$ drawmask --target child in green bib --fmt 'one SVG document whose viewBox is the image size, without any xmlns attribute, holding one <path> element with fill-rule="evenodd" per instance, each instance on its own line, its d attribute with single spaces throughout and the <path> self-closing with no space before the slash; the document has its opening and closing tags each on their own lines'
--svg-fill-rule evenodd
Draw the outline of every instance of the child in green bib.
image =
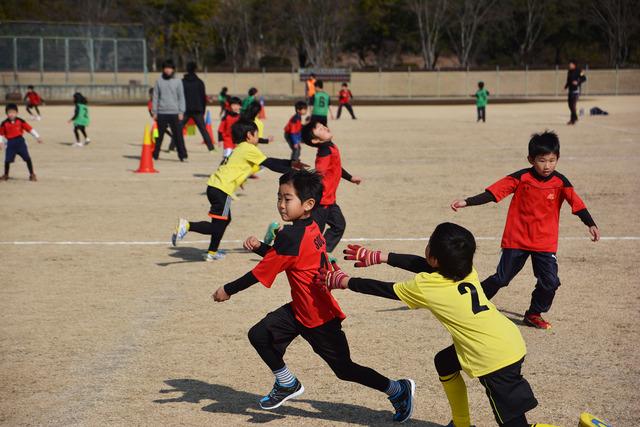
<svg viewBox="0 0 640 427">
<path fill-rule="evenodd" d="M 86 128 L 90 124 L 89 111 L 87 105 L 87 99 L 80 93 L 76 91 L 73 96 L 75 106 L 74 115 L 68 122 L 69 123 L 73 122 L 76 142 L 73 146 L 83 146 L 89 144 L 91 140 L 87 137 Z M 84 137 L 84 143 L 80 142 L 80 138 L 79 133 L 81 132 Z"/>
<path fill-rule="evenodd" d="M 489 91 L 484 88 L 484 81 L 479 81 L 478 84 L 478 90 L 475 94 L 477 110 L 477 123 L 481 120 L 486 123 L 486 106 L 488 102 Z"/>
<path fill-rule="evenodd" d="M 326 126 L 327 124 L 327 117 L 331 112 L 331 117 L 333 120 L 333 115 L 330 109 L 330 97 L 323 89 L 323 81 L 318 79 L 315 83 L 315 94 L 311 97 L 312 111 L 311 120 L 314 121 L 319 122 Z"/>
</svg>

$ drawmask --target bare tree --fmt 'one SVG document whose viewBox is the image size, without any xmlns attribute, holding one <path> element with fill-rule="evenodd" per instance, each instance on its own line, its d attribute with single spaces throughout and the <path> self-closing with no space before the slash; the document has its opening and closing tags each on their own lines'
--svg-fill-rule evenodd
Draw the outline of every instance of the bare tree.
<svg viewBox="0 0 640 427">
<path fill-rule="evenodd" d="M 527 64 L 543 29 L 545 24 L 545 20 L 549 8 L 550 0 L 512 0 L 503 4 L 503 16 L 500 17 L 500 24 L 509 35 L 510 39 L 517 45 L 517 51 L 513 50 L 511 52 L 512 56 L 522 65 Z"/>
<path fill-rule="evenodd" d="M 420 37 L 421 47 L 421 52 L 423 57 L 425 69 L 433 69 L 437 60 L 438 54 L 437 50 L 445 19 L 448 1 L 446 0 L 411 0 L 408 4 L 410 10 L 416 15 Z"/>
<path fill-rule="evenodd" d="M 462 66 L 468 67 L 473 47 L 475 47 L 475 41 L 478 31 L 479 26 L 485 21 L 492 7 L 496 4 L 497 0 L 457 0 L 453 2 L 452 14 L 452 25 L 447 27 L 447 30 L 456 54 Z"/>
<path fill-rule="evenodd" d="M 609 54 L 609 61 L 610 65 L 625 65 L 629 56 L 630 46 L 630 39 L 634 31 L 637 31 L 638 27 L 640 12 L 640 0 L 592 0 L 590 7 L 591 17 L 596 24 L 602 29 L 606 36 L 608 42 Z"/>
</svg>

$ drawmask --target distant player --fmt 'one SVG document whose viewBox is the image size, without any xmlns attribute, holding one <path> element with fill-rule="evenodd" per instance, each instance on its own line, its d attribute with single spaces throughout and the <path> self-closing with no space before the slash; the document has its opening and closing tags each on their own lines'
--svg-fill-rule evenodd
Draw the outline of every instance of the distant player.
<svg viewBox="0 0 640 427">
<path fill-rule="evenodd" d="M 291 160 L 299 160 L 301 152 L 301 141 L 302 117 L 306 116 L 308 107 L 306 102 L 302 101 L 297 101 L 294 107 L 295 113 L 288 121 L 284 129 L 284 137 L 286 141 L 291 149 Z"/>
<path fill-rule="evenodd" d="M 482 287 L 488 299 L 492 299 L 501 288 L 507 286 L 523 267 L 527 259 L 531 257 L 534 274 L 537 280 L 531 299 L 530 308 L 525 312 L 524 323 L 540 329 L 551 329 L 551 324 L 542 318 L 541 314 L 550 310 L 556 291 L 560 285 L 556 255 L 558 243 L 559 217 L 560 209 L 564 201 L 568 202 L 572 209 L 572 213 L 578 216 L 587 227 L 594 243 L 600 239 L 600 232 L 585 205 L 567 178 L 555 170 L 560 154 L 560 144 L 556 133 L 547 131 L 543 133 L 533 135 L 529 143 L 527 158 L 532 167 L 515 172 L 491 185 L 483 193 L 461 200 L 454 200 L 450 207 L 455 211 L 461 208 L 500 201 L 509 195 L 513 194 L 502 239 L 502 253 L 496 273 L 482 282 Z"/>
<path fill-rule="evenodd" d="M 568 103 L 570 111 L 570 119 L 567 125 L 574 125 L 578 120 L 578 116 L 576 112 L 578 98 L 579 100 L 581 86 L 587 79 L 583 70 L 577 66 L 576 60 L 570 60 L 569 62 L 566 83 L 563 89 L 568 90 Z"/>
<path fill-rule="evenodd" d="M 478 89 L 475 94 L 477 111 L 477 123 L 481 120 L 486 123 L 486 107 L 488 102 L 489 92 L 485 87 L 484 81 L 478 81 Z"/>
<path fill-rule="evenodd" d="M 310 104 L 312 107 L 311 120 L 322 123 L 323 125 L 327 126 L 327 115 L 332 114 L 330 108 L 330 96 L 323 89 L 323 81 L 318 79 L 315 83 L 315 94 L 311 98 Z"/>
<path fill-rule="evenodd" d="M 256 102 L 256 99 L 258 95 L 258 89 L 254 87 L 251 87 L 248 91 L 248 96 L 246 97 L 242 100 L 242 104 L 240 112 L 244 113 L 251 103 Z"/>
<path fill-rule="evenodd" d="M 88 102 L 86 98 L 79 92 L 75 92 L 73 96 L 74 105 L 75 105 L 73 117 L 67 121 L 69 123 L 73 123 L 74 127 L 73 129 L 76 142 L 75 142 L 74 146 L 82 146 L 87 145 L 91 142 L 87 135 L 86 129 L 90 122 L 89 111 L 87 106 Z M 80 139 L 80 133 L 82 133 L 84 140 L 82 143 Z"/>
<path fill-rule="evenodd" d="M 478 378 L 485 390 L 497 423 L 500 427 L 552 427 L 546 424 L 528 424 L 526 413 L 536 407 L 538 403 L 528 382 L 522 377 L 521 370 L 526 353 L 525 343 L 516 325 L 497 310 L 484 294 L 476 271 L 473 267 L 473 258 L 476 248 L 475 239 L 470 231 L 454 223 L 441 223 L 431 233 L 424 257 L 372 251 L 357 245 L 350 245 L 346 252 L 345 260 L 356 260 L 355 267 L 363 267 L 384 263 L 418 274 L 407 280 L 398 283 L 359 278 L 351 278 L 340 270 L 321 269 L 316 280 L 318 286 L 325 286 L 329 289 L 349 289 L 356 292 L 402 301 L 411 309 L 428 309 L 452 336 L 453 344 L 437 353 L 434 359 L 435 367 L 451 408 L 452 420 L 448 427 L 470 427 L 471 421 L 466 387 L 461 371 L 473 378 Z M 401 333 L 403 326 L 398 323 L 394 328 L 395 333 Z"/>
<path fill-rule="evenodd" d="M 321 177 L 316 173 L 305 171 L 292 171 L 280 177 L 277 208 L 283 221 L 292 222 L 278 233 L 273 246 L 267 245 L 250 236 L 245 242 L 244 247 L 264 257 L 252 270 L 240 278 L 217 289 L 213 295 L 214 301 L 221 302 L 259 282 L 269 289 L 279 273 L 285 272 L 291 288 L 292 301 L 268 314 L 249 331 L 249 340 L 276 378 L 273 389 L 259 401 L 260 408 L 269 410 L 277 408 L 286 401 L 302 394 L 304 390 L 302 383 L 289 369 L 283 358 L 287 348 L 296 337 L 301 336 L 328 365 L 339 379 L 357 383 L 387 394 L 395 410 L 394 421 L 404 422 L 412 415 L 415 384 L 411 379 L 391 380 L 370 368 L 355 363 L 351 358 L 349 345 L 341 324 L 346 317 L 335 299 L 325 288 L 313 283 L 320 267 L 328 265 L 325 244 L 322 234 L 311 213 L 321 197 L 322 187 Z"/>
<path fill-rule="evenodd" d="M 30 174 L 29 181 L 38 181 L 34 172 L 32 160 L 29 154 L 26 142 L 23 136 L 25 131 L 34 136 L 39 143 L 43 142 L 36 130 L 31 127 L 27 122 L 17 116 L 18 112 L 18 106 L 12 103 L 6 105 L 5 110 L 7 117 L 0 125 L 0 135 L 3 144 L 6 148 L 5 153 L 4 173 L 0 179 L 6 182 L 9 178 L 10 165 L 14 162 L 16 155 L 20 156 L 26 163 Z"/>
<path fill-rule="evenodd" d="M 348 87 L 347 83 L 342 83 L 341 89 L 339 93 L 339 104 L 336 119 L 340 119 L 341 113 L 343 107 L 347 109 L 351 115 L 352 119 L 356 119 L 352 108 L 351 101 L 353 99 L 353 95 Z"/>
<path fill-rule="evenodd" d="M 235 146 L 232 134 L 232 127 L 240 118 L 241 99 L 232 96 L 229 101 L 229 108 L 225 113 L 222 118 L 218 128 L 218 132 L 219 140 L 222 144 L 223 148 L 223 155 L 222 162 L 224 163 L 231 154 Z"/>
<path fill-rule="evenodd" d="M 221 90 L 218 95 L 218 100 L 220 107 L 220 111 L 219 116 L 222 117 L 222 116 L 229 106 L 229 101 L 230 97 L 228 94 L 228 89 L 225 85 Z"/>
<path fill-rule="evenodd" d="M 41 118 L 39 107 L 43 103 L 42 99 L 38 93 L 34 89 L 34 85 L 29 85 L 28 90 L 24 96 L 24 100 L 26 104 L 26 110 L 28 114 L 29 114 L 31 118 L 39 121 Z M 35 109 L 36 114 L 34 115 L 31 110 Z"/>
<path fill-rule="evenodd" d="M 312 99 L 316 91 L 315 86 L 316 79 L 316 75 L 313 73 L 311 73 L 305 83 L 305 95 L 308 102 L 311 106 L 313 104 L 313 100 Z"/>
</svg>

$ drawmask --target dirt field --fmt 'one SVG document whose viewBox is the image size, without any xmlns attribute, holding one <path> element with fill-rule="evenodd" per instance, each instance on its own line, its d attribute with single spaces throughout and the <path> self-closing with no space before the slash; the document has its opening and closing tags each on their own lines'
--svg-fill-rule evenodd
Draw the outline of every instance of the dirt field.
<svg viewBox="0 0 640 427">
<path fill-rule="evenodd" d="M 175 249 L 166 243 L 179 216 L 195 220 L 207 218 L 206 177 L 216 168 L 221 152 L 207 153 L 198 136 L 188 138 L 189 162 L 181 164 L 174 154 L 162 153 L 155 175 L 135 175 L 147 113 L 144 107 L 92 107 L 91 145 L 72 148 L 71 107 L 43 107 L 44 121 L 33 123 L 46 141 L 41 145 L 29 140 L 39 183 L 28 182 L 25 164 L 18 159 L 11 169 L 13 179 L 0 185 L 0 251 L 0 424 L 13 425 L 367 425 L 390 424 L 391 407 L 383 394 L 338 380 L 301 338 L 287 352 L 287 363 L 307 387 L 305 395 L 273 412 L 259 410 L 257 400 L 271 388 L 273 378 L 245 337 L 249 328 L 269 311 L 289 301 L 288 286 L 283 274 L 271 290 L 257 285 L 223 304 L 215 304 L 209 296 L 217 287 L 251 270 L 258 257 L 242 251 L 239 241 L 252 234 L 261 237 L 267 224 L 275 218 L 276 175 L 268 170 L 250 182 L 232 208 L 233 219 L 222 246 L 230 252 L 223 262 L 207 263 L 200 261 L 207 244 L 203 236 L 191 234 Z M 587 229 L 566 205 L 561 216 L 559 261 L 562 284 L 548 318 L 555 327 L 546 332 L 520 326 L 529 350 L 523 370 L 539 401 L 529 420 L 574 427 L 582 410 L 602 415 L 616 426 L 640 426 L 637 391 L 640 387 L 640 363 L 638 357 L 640 214 L 640 97 L 584 99 L 580 107 L 597 105 L 611 113 L 608 117 L 584 118 L 576 127 L 565 126 L 569 114 L 565 102 L 488 106 L 488 123 L 476 124 L 474 106 L 355 107 L 360 120 L 329 122 L 342 153 L 344 169 L 365 179 L 359 187 L 344 181 L 337 197 L 347 219 L 346 239 L 390 239 L 366 242 L 367 246 L 421 255 L 426 242 L 400 238 L 425 238 L 440 221 L 454 221 L 471 229 L 478 239 L 476 266 L 482 278 L 495 272 L 508 201 L 453 213 L 447 206 L 455 197 L 474 195 L 502 176 L 528 166 L 525 156 L 530 133 L 548 128 L 558 130 L 563 150 L 558 170 L 569 177 L 601 229 L 604 239 L 596 245 L 587 239 Z M 343 291 L 336 295 L 348 317 L 344 324 L 354 359 L 394 378 L 411 376 L 417 383 L 417 407 L 410 425 L 441 426 L 450 420 L 449 408 L 431 360 L 436 352 L 451 343 L 446 331 L 428 312 L 404 310 L 400 303 Z M 521 274 L 493 300 L 517 325 L 528 305 L 534 279 L 529 262 Z M 267 110 L 266 129 L 277 141 L 264 149 L 268 156 L 287 157 L 289 152 L 280 132 L 292 109 L 274 107 Z M 480 382 L 467 378 L 473 422 L 479 427 L 495 425 Z M 384 266 L 358 270 L 343 262 L 347 273 L 390 281 L 408 278 L 411 274 Z M 314 153 L 304 146 L 302 159 L 312 163 Z"/>
</svg>

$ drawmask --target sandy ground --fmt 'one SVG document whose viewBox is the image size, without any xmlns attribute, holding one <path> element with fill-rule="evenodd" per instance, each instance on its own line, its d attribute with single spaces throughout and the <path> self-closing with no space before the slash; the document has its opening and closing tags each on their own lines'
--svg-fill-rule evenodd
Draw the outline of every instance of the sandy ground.
<svg viewBox="0 0 640 427">
<path fill-rule="evenodd" d="M 13 180 L 0 184 L 0 250 L 0 423 L 4 425 L 374 425 L 390 423 L 391 406 L 381 393 L 337 380 L 303 340 L 296 340 L 287 353 L 287 363 L 308 389 L 302 397 L 273 412 L 261 411 L 255 401 L 272 386 L 272 377 L 245 337 L 249 328 L 269 311 L 289 301 L 287 281 L 283 275 L 271 291 L 257 285 L 224 304 L 214 304 L 209 295 L 215 288 L 251 270 L 257 256 L 242 251 L 238 241 L 252 234 L 259 236 L 275 217 L 276 174 L 266 171 L 250 182 L 233 208 L 233 220 L 222 246 L 230 252 L 224 261 L 213 263 L 199 261 L 207 246 L 202 235 L 190 234 L 176 249 L 166 243 L 179 215 L 196 220 L 207 218 L 206 178 L 218 165 L 220 152 L 207 153 L 198 136 L 188 138 L 189 162 L 181 164 L 174 154 L 160 154 L 159 174 L 135 175 L 147 113 L 144 107 L 92 107 L 91 144 L 82 148 L 72 147 L 72 129 L 66 122 L 72 107 L 43 107 L 44 120 L 33 123 L 43 136 L 45 144 L 29 143 L 40 182 L 28 182 L 25 164 L 19 160 L 12 167 Z M 640 426 L 637 391 L 640 386 L 638 256 L 640 128 L 640 97 L 584 99 L 582 107 L 600 106 L 612 114 L 607 117 L 585 118 L 575 127 L 566 126 L 567 110 L 565 102 L 488 106 L 488 123 L 476 124 L 474 106 L 356 107 L 358 119 L 330 122 L 347 171 L 365 178 L 361 187 L 343 181 L 338 198 L 348 222 L 345 238 L 425 238 L 438 223 L 452 220 L 469 228 L 479 238 L 476 266 L 482 278 L 494 272 L 500 254 L 499 243 L 509 201 L 453 213 L 447 206 L 453 198 L 476 194 L 502 176 L 525 167 L 528 135 L 548 128 L 558 130 L 563 148 L 558 170 L 570 178 L 607 239 L 595 244 L 587 240 L 587 229 L 565 206 L 562 213 L 559 261 L 562 284 L 548 318 L 555 328 L 546 332 L 519 326 L 529 348 L 524 371 L 540 403 L 528 419 L 572 427 L 583 410 L 599 414 L 618 426 Z M 444 328 L 427 312 L 404 310 L 399 303 L 344 291 L 336 295 L 349 318 L 344 323 L 354 359 L 389 376 L 415 378 L 417 385 L 417 407 L 410 425 L 441 426 L 450 420 L 448 405 L 432 363 L 433 355 L 451 342 Z M 521 274 L 494 299 L 498 307 L 519 325 L 535 280 L 528 262 Z M 275 158 L 289 155 L 280 133 L 292 109 L 269 107 L 266 131 L 277 139 L 263 150 Z M 467 378 L 473 420 L 478 427 L 494 425 L 489 404 L 479 381 Z M 365 242 L 373 248 L 422 254 L 425 241 L 386 240 Z M 362 271 L 342 263 L 350 274 L 399 281 L 411 275 L 382 265 Z M 13 244 L 14 242 L 94 242 L 90 244 Z M 304 147 L 302 159 L 312 163 L 314 152 Z"/>
</svg>

